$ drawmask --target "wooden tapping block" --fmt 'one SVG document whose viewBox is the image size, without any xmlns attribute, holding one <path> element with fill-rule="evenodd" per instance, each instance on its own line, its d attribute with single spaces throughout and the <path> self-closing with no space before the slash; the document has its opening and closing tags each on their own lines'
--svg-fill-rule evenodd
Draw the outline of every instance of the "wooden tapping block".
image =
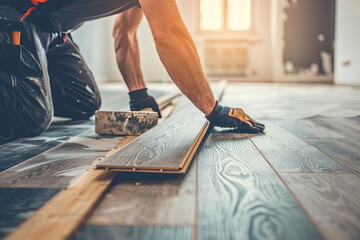
<svg viewBox="0 0 360 240">
<path fill-rule="evenodd" d="M 155 111 L 154 113 L 151 108 L 147 108 L 140 111 L 96 111 L 95 116 L 95 133 L 103 135 L 113 135 L 134 136 L 138 136 L 147 131 L 158 124 L 158 115 Z M 158 106 L 161 111 L 168 108 L 169 105 L 175 105 L 181 94 L 177 91 L 165 95 L 157 99 Z"/>
<path fill-rule="evenodd" d="M 158 121 L 158 115 L 156 112 L 146 111 L 130 111 L 126 112 L 116 111 L 97 111 L 95 114 L 95 131 L 97 134 L 112 135 L 138 136 L 157 125 Z"/>
</svg>

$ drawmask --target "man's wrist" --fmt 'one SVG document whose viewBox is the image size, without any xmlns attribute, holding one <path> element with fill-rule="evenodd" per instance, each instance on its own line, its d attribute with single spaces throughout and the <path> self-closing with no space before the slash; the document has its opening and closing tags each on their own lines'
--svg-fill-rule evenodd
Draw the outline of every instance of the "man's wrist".
<svg viewBox="0 0 360 240">
<path fill-rule="evenodd" d="M 130 97 L 131 101 L 132 100 L 140 99 L 148 97 L 147 88 L 141 88 L 143 89 L 134 90 L 136 91 L 131 91 L 128 93 Z"/>
<path fill-rule="evenodd" d="M 206 118 L 208 119 L 214 112 L 218 105 L 218 101 L 216 100 L 211 110 L 211 112 L 210 110 L 207 114 L 206 112 Z"/>
</svg>

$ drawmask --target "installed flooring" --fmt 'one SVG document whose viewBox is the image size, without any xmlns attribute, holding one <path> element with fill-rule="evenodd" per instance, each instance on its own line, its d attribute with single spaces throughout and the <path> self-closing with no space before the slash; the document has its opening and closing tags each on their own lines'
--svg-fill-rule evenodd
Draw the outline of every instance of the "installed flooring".
<svg viewBox="0 0 360 240">
<path fill-rule="evenodd" d="M 248 114 L 266 125 L 265 134 L 252 135 L 236 133 L 217 128 L 211 129 L 201 145 L 186 175 L 161 175 L 145 173 L 118 173 L 111 188 L 83 226 L 74 234 L 73 239 L 330 239 L 360 239 L 360 88 L 345 86 L 277 84 L 235 84 L 228 86 L 221 104 L 242 107 Z M 99 137 L 93 133 L 93 120 L 77 123 L 58 120 L 47 132 L 38 137 L 30 139 L 22 139 L 0 145 L 0 233 L 0 237 L 4 236 L 32 214 L 62 188 L 67 186 L 116 143 L 120 141 L 122 137 Z M 111 86 L 103 90 L 105 109 L 120 109 L 127 105 L 127 97 L 122 87 Z M 169 86 L 153 85 L 154 95 L 160 95 L 169 91 Z"/>
</svg>

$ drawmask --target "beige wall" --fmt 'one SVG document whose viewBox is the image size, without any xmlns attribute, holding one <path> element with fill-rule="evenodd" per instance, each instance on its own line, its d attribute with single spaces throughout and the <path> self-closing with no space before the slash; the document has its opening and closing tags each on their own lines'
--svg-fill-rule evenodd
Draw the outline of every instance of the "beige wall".
<svg viewBox="0 0 360 240">
<path fill-rule="evenodd" d="M 336 13 L 336 17 L 335 52 L 335 83 L 342 84 L 353 84 L 360 85 L 360 49 L 359 45 L 360 43 L 360 28 L 358 25 L 360 22 L 360 0 L 338 0 L 337 3 Z"/>
<path fill-rule="evenodd" d="M 229 79 L 247 81 L 332 81 L 332 76 L 319 77 L 312 75 L 284 75 L 284 69 L 282 55 L 284 45 L 283 40 L 283 24 L 286 17 L 283 12 L 287 0 L 258 0 L 260 4 L 257 13 L 257 26 L 254 34 L 247 34 L 233 37 L 232 39 L 240 42 L 244 41 L 249 51 L 248 64 L 248 77 L 225 77 Z M 83 54 L 98 81 L 110 81 L 122 79 L 116 65 L 112 36 L 111 34 L 114 17 L 109 18 L 87 23 L 73 34 Z M 170 79 L 157 54 L 152 36 L 147 21 L 144 19 L 139 27 L 138 36 L 141 55 L 141 65 L 145 79 L 153 81 L 169 81 Z M 198 33 L 196 30 L 196 14 L 195 9 L 197 0 L 178 0 L 177 2 L 185 23 L 194 39 L 203 63 L 205 63 L 205 55 L 204 48 L 208 37 Z M 344 2 L 350 1 L 359 2 L 356 0 L 344 0 Z"/>
</svg>

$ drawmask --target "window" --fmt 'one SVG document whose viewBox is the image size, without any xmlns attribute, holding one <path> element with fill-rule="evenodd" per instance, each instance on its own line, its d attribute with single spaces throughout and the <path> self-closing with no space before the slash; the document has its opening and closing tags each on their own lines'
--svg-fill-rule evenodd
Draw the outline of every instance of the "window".
<svg viewBox="0 0 360 240">
<path fill-rule="evenodd" d="M 200 22 L 199 27 L 200 31 L 247 31 L 251 30 L 253 25 L 252 21 L 253 17 L 253 0 L 199 0 L 200 14 Z"/>
</svg>

